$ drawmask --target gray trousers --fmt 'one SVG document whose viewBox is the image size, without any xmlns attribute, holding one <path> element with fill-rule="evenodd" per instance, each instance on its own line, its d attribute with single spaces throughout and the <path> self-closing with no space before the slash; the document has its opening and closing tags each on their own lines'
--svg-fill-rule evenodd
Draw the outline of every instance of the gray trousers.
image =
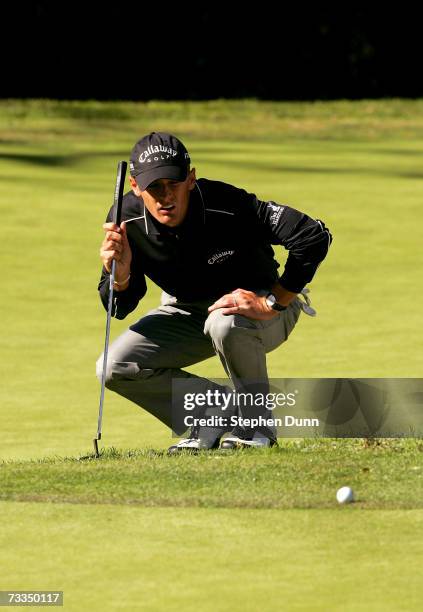
<svg viewBox="0 0 423 612">
<path fill-rule="evenodd" d="M 218 354 L 227 375 L 238 390 L 242 384 L 242 380 L 254 380 L 267 381 L 266 353 L 275 349 L 287 340 L 299 317 L 301 310 L 300 301 L 296 297 L 288 308 L 270 320 L 254 320 L 241 315 L 223 315 L 219 309 L 209 314 L 207 310 L 212 302 L 181 303 L 163 292 L 160 306 L 149 312 L 116 339 L 109 347 L 107 368 L 106 387 L 134 402 L 172 428 L 171 402 L 172 392 L 172 378 L 200 378 L 181 369 Z M 103 355 L 97 360 L 97 376 L 101 381 L 103 366 Z M 205 387 L 211 384 L 207 379 L 203 379 Z"/>
</svg>

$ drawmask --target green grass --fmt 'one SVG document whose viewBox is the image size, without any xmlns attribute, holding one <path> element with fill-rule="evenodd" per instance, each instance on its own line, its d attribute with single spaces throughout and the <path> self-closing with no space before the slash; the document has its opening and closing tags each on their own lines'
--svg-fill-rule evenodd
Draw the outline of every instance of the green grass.
<svg viewBox="0 0 423 612">
<path fill-rule="evenodd" d="M 298 440 L 282 442 L 280 448 L 239 452 L 209 451 L 193 456 L 169 456 L 153 449 L 131 450 L 106 449 L 98 460 L 92 454 L 76 458 L 53 458 L 36 461 L 8 462 L 0 464 L 1 500 L 80 503 L 85 504 L 124 504 L 154 507 L 277 508 L 332 508 L 336 507 L 335 494 L 338 488 L 346 484 L 352 487 L 356 494 L 356 506 L 360 509 L 423 509 L 423 443 L 416 441 L 378 441 L 367 443 L 360 440 Z"/>
<path fill-rule="evenodd" d="M 155 449 L 105 450 L 100 457 L 56 457 L 0 464 L 0 507 L 4 527 L 0 533 L 3 566 L 0 589 L 62 589 L 68 610 L 207 610 L 336 610 L 355 611 L 418 610 L 423 592 L 419 569 L 423 560 L 423 546 L 418 534 L 423 526 L 423 470 L 421 441 L 290 440 L 276 450 L 236 452 L 205 452 L 199 455 L 169 456 Z M 350 484 L 356 493 L 356 503 L 339 506 L 334 498 L 338 486 Z"/>
<path fill-rule="evenodd" d="M 99 391 L 93 368 L 104 342 L 105 314 L 95 292 L 100 270 L 98 251 L 102 236 L 101 226 L 112 199 L 117 161 L 127 156 L 136 138 L 146 129 L 173 128 L 187 143 L 199 176 L 222 179 L 256 192 L 260 197 L 285 202 L 325 221 L 335 236 L 331 252 L 311 284 L 311 294 L 319 316 L 314 320 L 303 316 L 287 344 L 267 357 L 271 377 L 419 377 L 423 369 L 420 308 L 423 290 L 418 278 L 422 260 L 420 233 L 422 176 L 420 158 L 423 148 L 418 129 L 407 139 L 397 127 L 398 120 L 416 126 L 422 119 L 422 102 L 397 100 L 306 104 L 262 104 L 252 101 L 174 104 L 153 103 L 143 104 L 58 103 L 53 101 L 5 102 L 0 104 L 0 154 L 2 158 L 0 205 L 4 225 L 2 343 L 0 350 L 3 382 L 0 389 L 4 438 L 0 458 L 15 458 L 85 453 L 95 430 Z M 105 413 L 105 444 L 124 448 L 151 445 L 163 448 L 170 442 L 168 432 L 153 419 L 125 401 L 108 392 Z M 112 338 L 158 302 L 159 291 L 153 286 L 139 308 L 123 322 L 113 321 Z M 374 135 L 356 131 L 347 137 L 340 124 L 365 121 L 367 116 L 384 127 Z M 191 368 L 194 373 L 216 377 L 225 375 L 216 357 Z M 301 128 L 274 129 L 273 121 L 298 121 Z M 260 135 L 250 134 L 242 126 L 247 117 L 260 127 Z M 305 119 L 316 121 L 329 138 L 317 137 Z M 184 128 L 183 121 L 187 108 L 197 129 Z M 278 251 L 282 265 L 287 252 Z M 239 129 L 245 131 L 242 141 L 237 135 Z"/>
<path fill-rule="evenodd" d="M 27 134 L 35 134 L 37 140 L 52 141 L 58 134 L 73 141 L 75 136 L 89 140 L 90 144 L 99 139 L 109 140 L 111 132 L 116 136 L 134 129 L 140 134 L 151 129 L 169 130 L 185 134 L 187 138 L 229 140 L 234 138 L 238 141 L 255 140 L 280 142 L 281 137 L 298 140 L 312 140 L 317 139 L 358 141 L 398 137 L 412 140 L 423 137 L 423 101 L 398 99 L 383 100 L 292 102 L 268 102 L 251 99 L 237 100 L 221 100 L 201 102 L 184 101 L 176 102 L 151 101 L 143 103 L 131 102 L 67 101 L 57 102 L 53 100 L 0 100 L 0 126 L 11 141 L 20 141 L 23 131 Z M 86 138 L 88 128 L 90 138 Z"/>
<path fill-rule="evenodd" d="M 245 510 L 198 508 L 143 508 L 127 506 L 110 506 L 0 502 L 2 517 L 9 529 L 0 531 L 0 544 L 2 552 L 2 589 L 64 589 L 65 609 L 74 611 L 97 610 L 202 611 L 257 610 L 376 612 L 420 610 L 422 595 L 421 571 L 422 551 L 420 533 L 423 526 L 422 512 L 417 510 L 361 511 L 349 507 L 332 510 Z"/>
<path fill-rule="evenodd" d="M 3 219 L 0 414 L 0 494 L 2 567 L 0 589 L 65 589 L 65 606 L 72 610 L 146 609 L 293 610 L 416 610 L 421 608 L 421 580 L 417 571 L 422 562 L 422 458 L 420 441 L 386 441 L 368 446 L 362 441 L 283 441 L 279 450 L 226 455 L 207 453 L 199 457 L 167 457 L 163 452 L 172 441 L 169 432 L 150 416 L 114 394 L 107 392 L 102 442 L 107 450 L 100 460 L 79 459 L 90 451 L 96 429 L 99 393 L 94 364 L 104 343 L 105 314 L 95 293 L 101 266 L 98 255 L 104 217 L 112 201 L 117 161 L 126 158 L 136 139 L 149 130 L 172 130 L 186 142 L 198 175 L 234 183 L 269 199 L 287 203 L 325 221 L 334 235 L 333 247 L 310 286 L 317 319 L 302 316 L 288 343 L 267 357 L 271 377 L 420 377 L 423 367 L 421 328 L 422 206 L 423 100 L 293 103 L 246 101 L 117 103 L 8 100 L 0 102 L 0 213 Z M 158 302 L 159 290 L 151 284 L 146 298 L 125 321 L 112 321 L 112 338 Z M 358 503 L 340 508 L 334 498 L 337 487 L 348 483 L 357 491 Z M 194 373 L 218 378 L 225 374 L 215 357 L 189 369 Z M 277 250 L 282 266 L 287 253 Z"/>
</svg>

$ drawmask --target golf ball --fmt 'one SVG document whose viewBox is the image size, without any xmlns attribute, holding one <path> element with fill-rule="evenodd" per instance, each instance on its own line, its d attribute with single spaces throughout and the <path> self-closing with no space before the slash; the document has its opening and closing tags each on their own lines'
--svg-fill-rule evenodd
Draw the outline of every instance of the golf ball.
<svg viewBox="0 0 423 612">
<path fill-rule="evenodd" d="M 354 494 L 353 490 L 349 487 L 347 486 L 346 486 L 339 488 L 336 494 L 336 498 L 338 502 L 338 503 L 343 504 L 350 503 L 354 501 Z"/>
</svg>

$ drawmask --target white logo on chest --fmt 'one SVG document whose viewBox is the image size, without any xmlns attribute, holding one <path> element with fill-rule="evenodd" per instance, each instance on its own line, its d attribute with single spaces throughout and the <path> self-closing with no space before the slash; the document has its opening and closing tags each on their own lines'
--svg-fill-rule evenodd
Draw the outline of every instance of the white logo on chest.
<svg viewBox="0 0 423 612">
<path fill-rule="evenodd" d="M 233 255 L 235 251 L 233 250 L 226 250 L 228 251 L 224 251 L 213 254 L 208 260 L 208 264 L 221 263 L 227 259 L 232 255 Z"/>
</svg>

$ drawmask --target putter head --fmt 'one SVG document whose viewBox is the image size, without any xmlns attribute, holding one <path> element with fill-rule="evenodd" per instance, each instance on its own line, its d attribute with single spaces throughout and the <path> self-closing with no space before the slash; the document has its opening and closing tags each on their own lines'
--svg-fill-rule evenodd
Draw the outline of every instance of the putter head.
<svg viewBox="0 0 423 612">
<path fill-rule="evenodd" d="M 94 438 L 93 441 L 95 455 L 98 459 L 100 455 L 100 453 L 99 455 L 98 444 L 98 438 Z"/>
</svg>

